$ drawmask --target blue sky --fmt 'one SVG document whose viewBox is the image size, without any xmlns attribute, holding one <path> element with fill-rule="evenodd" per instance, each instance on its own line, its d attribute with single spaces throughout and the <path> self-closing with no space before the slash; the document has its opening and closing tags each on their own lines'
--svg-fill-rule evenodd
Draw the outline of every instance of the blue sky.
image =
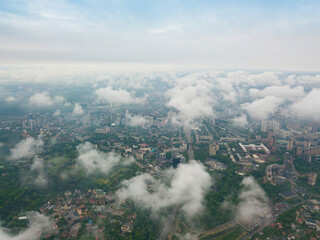
<svg viewBox="0 0 320 240">
<path fill-rule="evenodd" d="M 178 64 L 197 65 L 216 68 L 276 69 L 285 70 L 320 70 L 320 1 L 302 0 L 229 1 L 163 0 L 159 1 L 149 0 L 136 1 L 132 0 L 125 1 L 117 0 L 107 1 L 97 0 L 87 1 L 79 0 L 66 1 L 26 0 L 22 1 L 12 0 L 0 1 L 0 63 L 67 62 L 89 62 Z"/>
</svg>

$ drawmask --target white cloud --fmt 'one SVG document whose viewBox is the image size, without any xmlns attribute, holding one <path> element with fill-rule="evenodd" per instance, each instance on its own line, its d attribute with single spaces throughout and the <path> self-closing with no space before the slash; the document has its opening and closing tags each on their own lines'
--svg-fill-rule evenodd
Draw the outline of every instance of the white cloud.
<svg viewBox="0 0 320 240">
<path fill-rule="evenodd" d="M 65 102 L 65 98 L 62 96 L 57 96 L 53 98 L 53 102 L 56 104 L 63 104 L 61 103 Z"/>
<path fill-rule="evenodd" d="M 256 120 L 264 120 L 266 119 L 276 111 L 278 106 L 283 102 L 283 100 L 274 96 L 268 96 L 261 99 L 257 100 L 256 100 L 250 103 L 246 103 L 241 105 L 243 109 L 245 109 L 252 118 Z"/>
<path fill-rule="evenodd" d="M 48 92 L 43 92 L 41 93 L 37 93 L 30 97 L 29 100 L 29 104 L 33 106 L 40 107 L 50 107 L 56 104 L 62 104 L 65 100 L 65 98 L 61 96 L 57 96 L 53 98 L 52 99 Z"/>
<path fill-rule="evenodd" d="M 54 116 L 60 116 L 61 115 L 61 111 L 58 109 L 54 112 Z"/>
<path fill-rule="evenodd" d="M 42 158 L 36 157 L 33 160 L 33 162 L 30 168 L 30 172 L 32 173 L 36 173 L 37 174 L 35 179 L 33 180 L 32 184 L 38 187 L 44 187 L 46 186 L 48 182 L 44 169 L 44 163 Z"/>
<path fill-rule="evenodd" d="M 12 150 L 11 148 L 11 154 L 10 158 L 14 160 L 26 157 L 30 157 L 33 156 L 41 151 L 44 143 L 43 142 L 41 138 L 41 136 L 40 136 L 36 139 L 35 139 L 32 137 L 27 138 L 18 143 Z"/>
<path fill-rule="evenodd" d="M 135 201 L 140 207 L 144 208 L 151 209 L 154 214 L 156 214 L 162 209 L 179 204 L 187 219 L 190 220 L 204 210 L 203 201 L 206 193 L 212 184 L 211 176 L 206 171 L 204 166 L 200 163 L 196 161 L 191 161 L 187 164 L 180 164 L 177 169 L 169 169 L 163 172 L 163 177 L 160 179 L 156 179 L 149 174 L 148 173 L 142 174 L 131 179 L 122 182 L 123 187 L 117 194 L 120 200 L 131 199 Z M 150 187 L 152 187 L 152 191 L 148 191 Z"/>
<path fill-rule="evenodd" d="M 180 79 L 176 79 L 176 86 L 168 90 L 166 94 L 169 99 L 166 106 L 173 107 L 179 111 L 176 121 L 181 124 L 187 126 L 193 123 L 193 121 L 199 118 L 204 117 L 209 117 L 213 115 L 213 107 L 214 99 L 212 91 L 212 85 L 207 80 L 203 79 L 196 74 Z"/>
<path fill-rule="evenodd" d="M 314 89 L 310 92 L 304 97 L 295 102 L 290 108 L 291 111 L 293 115 L 298 117 L 302 119 L 308 119 L 319 120 L 320 118 L 320 89 Z"/>
<path fill-rule="evenodd" d="M 142 116 L 136 115 L 134 115 L 126 114 L 127 125 L 132 127 L 139 126 L 143 127 L 148 121 L 147 119 Z"/>
<path fill-rule="evenodd" d="M 29 222 L 30 223 L 26 229 L 19 233 L 15 235 L 13 235 L 9 233 L 4 229 L 0 227 L 0 239 L 7 240 L 35 240 L 39 239 L 42 233 L 44 234 L 47 233 L 51 233 L 55 232 L 55 228 L 54 227 L 55 225 L 52 220 L 48 217 L 37 212 L 30 212 L 26 214 L 26 215 Z"/>
<path fill-rule="evenodd" d="M 243 189 L 241 191 L 239 197 L 240 201 L 237 207 L 235 219 L 242 224 L 247 225 L 252 225 L 260 221 L 258 221 L 261 216 L 264 217 L 269 213 L 270 213 L 270 209 L 268 203 L 268 199 L 265 193 L 261 188 L 256 182 L 254 178 L 252 176 L 248 177 L 245 177 L 242 182 Z"/>
<path fill-rule="evenodd" d="M 229 91 L 231 92 L 224 93 L 223 96 L 224 100 L 229 101 L 233 103 L 235 103 L 237 98 L 237 95 L 235 91 Z"/>
<path fill-rule="evenodd" d="M 302 97 L 305 95 L 304 88 L 303 86 L 292 87 L 292 88 L 288 85 L 283 85 L 281 86 L 271 86 L 267 87 L 262 90 L 254 89 L 250 89 L 249 92 L 251 96 L 256 98 L 258 97 L 262 97 L 273 96 L 284 99 L 292 99 Z"/>
<path fill-rule="evenodd" d="M 37 93 L 30 97 L 29 102 L 32 105 L 34 105 L 38 107 L 48 107 L 53 105 L 53 101 L 47 92 L 42 92 L 44 93 Z"/>
<path fill-rule="evenodd" d="M 81 105 L 77 103 L 76 103 L 73 110 L 72 114 L 75 115 L 81 115 L 85 112 L 84 111 Z"/>
<path fill-rule="evenodd" d="M 291 84 L 302 85 L 314 88 L 316 87 L 319 88 L 320 86 L 320 74 L 314 75 L 303 75 L 297 76 L 294 74 L 292 75 L 290 75 L 287 79 L 288 84 L 291 83 Z"/>
<path fill-rule="evenodd" d="M 252 86 L 264 86 L 277 85 L 281 85 L 281 82 L 276 72 L 265 72 L 257 74 L 253 74 L 242 71 L 237 71 L 235 72 L 231 72 L 227 73 L 226 77 L 223 77 L 222 80 L 231 83 L 235 86 L 235 85 Z"/>
<path fill-rule="evenodd" d="M 130 164 L 135 161 L 134 160 L 131 156 L 131 158 L 122 158 L 121 155 L 111 152 L 107 153 L 101 152 L 96 149 L 95 149 L 94 145 L 88 142 L 79 145 L 77 148 L 79 155 L 77 159 L 77 166 L 83 168 L 86 172 L 87 174 L 91 174 L 96 172 L 100 172 L 106 174 L 108 174 L 115 166 L 122 165 L 126 165 Z"/>
<path fill-rule="evenodd" d="M 145 102 L 145 98 L 137 98 L 133 95 L 134 94 L 126 91 L 127 90 L 120 89 L 116 90 L 109 86 L 109 87 L 97 89 L 95 92 L 98 98 L 98 101 L 106 103 L 106 102 L 110 103 L 123 104 L 133 104 L 137 103 L 138 104 L 142 104 Z"/>
<path fill-rule="evenodd" d="M 244 128 L 248 125 L 247 116 L 244 114 L 238 117 L 236 117 L 232 120 L 232 124 L 235 126 L 241 127 Z"/>
<path fill-rule="evenodd" d="M 12 103 L 18 101 L 18 99 L 12 96 L 8 97 L 4 100 L 8 103 Z"/>
</svg>

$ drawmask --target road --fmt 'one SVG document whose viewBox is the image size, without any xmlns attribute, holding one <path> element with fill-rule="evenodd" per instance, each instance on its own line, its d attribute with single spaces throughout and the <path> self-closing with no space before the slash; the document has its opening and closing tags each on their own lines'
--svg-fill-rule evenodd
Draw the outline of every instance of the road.
<svg viewBox="0 0 320 240">
<path fill-rule="evenodd" d="M 193 147 L 192 145 L 193 141 L 191 134 L 191 132 L 189 128 L 184 128 L 185 133 L 187 138 L 187 146 L 188 150 L 189 160 L 194 160 L 194 156 Z"/>
<path fill-rule="evenodd" d="M 175 218 L 178 208 L 178 206 L 174 206 L 174 207 L 171 213 L 166 219 L 164 223 L 164 225 L 157 239 L 160 240 L 167 240 L 169 235 L 173 229 L 172 228 Z"/>
<path fill-rule="evenodd" d="M 231 221 L 216 227 L 212 229 L 202 233 L 201 236 L 198 237 L 198 240 L 199 240 L 211 235 L 216 235 L 216 236 L 220 234 L 227 233 L 225 232 L 231 231 L 229 230 L 237 227 L 237 226 L 235 222 Z"/>
</svg>

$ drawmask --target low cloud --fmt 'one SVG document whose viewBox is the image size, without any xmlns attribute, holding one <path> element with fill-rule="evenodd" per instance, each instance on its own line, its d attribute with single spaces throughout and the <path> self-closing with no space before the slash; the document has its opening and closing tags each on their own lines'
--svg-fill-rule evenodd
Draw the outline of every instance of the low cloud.
<svg viewBox="0 0 320 240">
<path fill-rule="evenodd" d="M 194 120 L 203 117 L 208 117 L 213 116 L 213 106 L 214 100 L 212 92 L 212 85 L 207 81 L 203 79 L 197 79 L 198 75 L 187 78 L 178 79 L 175 87 L 168 90 L 166 94 L 169 99 L 167 105 L 168 107 L 172 107 L 178 110 L 178 115 L 174 121 L 183 125 L 186 126 L 192 125 Z"/>
<path fill-rule="evenodd" d="M 18 99 L 12 96 L 8 97 L 4 100 L 8 103 L 11 103 L 19 101 L 18 100 Z"/>
<path fill-rule="evenodd" d="M 36 240 L 40 238 L 41 234 L 47 233 L 51 233 L 55 232 L 55 225 L 52 220 L 48 217 L 37 212 L 30 212 L 26 214 L 28 220 L 30 224 L 29 224 L 28 228 L 15 235 L 10 234 L 9 232 L 4 229 L 0 227 L 0 239 L 13 240 Z"/>
<path fill-rule="evenodd" d="M 245 177 L 242 182 L 243 189 L 240 193 L 239 198 L 240 202 L 236 209 L 236 221 L 244 225 L 252 225 L 259 222 L 259 218 L 266 215 L 271 212 L 268 203 L 268 199 L 265 193 L 252 176 L 248 177 Z"/>
<path fill-rule="evenodd" d="M 110 86 L 105 88 L 100 88 L 95 91 L 95 93 L 97 96 L 99 102 L 107 103 L 124 104 L 142 104 L 144 103 L 146 99 L 144 98 L 138 98 L 133 95 L 133 93 L 131 93 L 125 90 L 121 89 L 116 90 Z"/>
<path fill-rule="evenodd" d="M 235 126 L 244 128 L 248 125 L 247 116 L 244 114 L 240 116 L 235 118 L 232 120 L 232 124 Z"/>
<path fill-rule="evenodd" d="M 45 171 L 44 170 L 44 163 L 42 158 L 36 157 L 35 157 L 32 164 L 30 168 L 30 174 L 35 174 L 35 178 L 30 181 L 32 181 L 31 184 L 36 186 L 39 187 L 44 187 L 46 186 L 48 182 Z M 29 177 L 28 180 L 30 180 Z"/>
<path fill-rule="evenodd" d="M 251 117 L 255 120 L 265 120 L 269 118 L 269 116 L 275 113 L 278 107 L 284 101 L 280 98 L 278 98 L 274 96 L 268 96 L 261 99 L 256 100 L 250 103 L 246 103 L 241 105 L 243 109 L 247 111 L 250 117 Z"/>
<path fill-rule="evenodd" d="M 54 116 L 60 116 L 61 115 L 61 111 L 58 109 L 54 112 Z"/>
<path fill-rule="evenodd" d="M 305 95 L 304 88 L 303 86 L 294 87 L 292 88 L 288 85 L 284 85 L 282 86 L 271 86 L 267 87 L 262 90 L 254 89 L 250 89 L 250 91 L 249 92 L 251 96 L 256 98 L 259 97 L 259 98 L 262 97 L 273 96 L 284 99 L 292 99 L 302 97 Z"/>
<path fill-rule="evenodd" d="M 121 155 L 112 152 L 106 153 L 97 150 L 94 146 L 94 145 L 88 142 L 79 145 L 77 148 L 79 155 L 77 159 L 77 166 L 83 168 L 86 172 L 87 174 L 91 174 L 96 172 L 100 172 L 106 174 L 108 174 L 115 166 L 122 165 L 126 165 L 130 164 L 134 162 L 134 158 L 122 158 Z"/>
<path fill-rule="evenodd" d="M 291 74 L 293 75 L 288 76 L 286 80 L 285 81 L 290 85 L 301 85 L 305 86 L 309 88 L 311 87 L 311 88 L 315 87 L 319 88 L 320 86 L 320 74 L 314 75 L 301 75 L 297 76 L 296 74 Z"/>
<path fill-rule="evenodd" d="M 40 136 L 36 139 L 35 139 L 32 137 L 27 138 L 18 143 L 15 147 L 11 149 L 11 154 L 10 159 L 15 160 L 20 159 L 25 157 L 29 157 L 33 156 L 41 151 L 44 143 L 43 142 L 41 138 L 41 136 Z"/>
<path fill-rule="evenodd" d="M 85 112 L 84 111 L 81 105 L 77 103 L 76 103 L 73 110 L 72 114 L 75 115 L 81 115 Z"/>
<path fill-rule="evenodd" d="M 235 103 L 237 99 L 237 93 L 235 91 L 231 91 L 223 94 L 223 98 L 225 101 L 229 101 L 233 103 Z"/>
<path fill-rule="evenodd" d="M 244 71 L 236 71 L 234 72 L 229 72 L 224 76 L 217 78 L 218 83 L 219 82 L 223 82 L 232 84 L 233 86 L 252 87 L 276 85 L 281 85 L 281 82 L 279 78 L 278 73 L 274 72 L 264 72 L 256 74 L 249 73 Z"/>
<path fill-rule="evenodd" d="M 136 115 L 134 115 L 126 114 L 126 117 L 127 125 L 133 127 L 139 126 L 143 127 L 148 121 L 147 119 L 142 116 Z"/>
<path fill-rule="evenodd" d="M 44 92 L 40 93 L 37 93 L 30 97 L 29 100 L 29 104 L 36 107 L 50 107 L 57 104 L 61 104 L 65 102 L 65 98 L 61 96 L 57 96 L 53 98 L 50 96 L 48 92 Z"/>
<path fill-rule="evenodd" d="M 140 207 L 150 209 L 156 215 L 161 209 L 177 205 L 181 205 L 181 209 L 184 213 L 187 219 L 190 220 L 204 210 L 203 200 L 206 193 L 212 184 L 211 176 L 206 171 L 204 166 L 200 163 L 196 161 L 191 161 L 187 164 L 180 164 L 177 169 L 169 169 L 164 171 L 162 178 L 156 179 L 149 174 L 148 173 L 142 174 L 131 179 L 122 182 L 123 187 L 117 194 L 120 200 L 131 199 L 135 201 Z"/>
<path fill-rule="evenodd" d="M 316 120 L 320 119 L 320 89 L 314 89 L 310 92 L 304 97 L 300 99 L 291 106 L 290 109 L 292 113 L 292 115 L 298 117 L 302 119 L 309 119 Z"/>
</svg>

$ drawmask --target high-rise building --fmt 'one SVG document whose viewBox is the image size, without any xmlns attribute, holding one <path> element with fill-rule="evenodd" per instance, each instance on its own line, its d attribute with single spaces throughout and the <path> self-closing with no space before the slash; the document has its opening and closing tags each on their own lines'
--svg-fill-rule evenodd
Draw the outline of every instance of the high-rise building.
<svg viewBox="0 0 320 240">
<path fill-rule="evenodd" d="M 267 121 L 262 121 L 261 126 L 261 131 L 263 132 L 267 132 Z"/>
<path fill-rule="evenodd" d="M 35 121 L 31 119 L 27 121 L 29 122 L 29 127 L 32 131 L 35 127 Z"/>
<path fill-rule="evenodd" d="M 274 131 L 272 129 L 268 131 L 268 139 L 272 138 L 274 135 Z"/>
<path fill-rule="evenodd" d="M 179 157 L 175 157 L 177 158 L 173 158 L 172 165 L 173 163 L 173 168 L 177 168 L 181 161 L 181 158 Z"/>
<path fill-rule="evenodd" d="M 154 156 L 155 161 L 156 160 L 160 160 L 160 154 L 161 152 L 156 150 L 156 152 L 155 150 L 153 154 Z"/>
<path fill-rule="evenodd" d="M 215 125 L 215 118 L 213 116 L 211 119 L 210 117 L 209 123 L 211 126 Z"/>
<path fill-rule="evenodd" d="M 146 119 L 149 125 L 152 125 L 153 123 L 153 119 L 154 121 L 153 117 L 147 116 L 143 117 Z"/>
<path fill-rule="evenodd" d="M 296 154 L 296 155 L 301 156 L 303 153 L 303 149 L 301 147 L 297 147 Z"/>
<path fill-rule="evenodd" d="M 159 155 L 160 159 L 161 160 L 166 160 L 166 154 L 164 153 L 160 153 L 160 157 Z"/>
<path fill-rule="evenodd" d="M 280 123 L 274 120 L 270 121 L 262 121 L 261 126 L 261 131 L 263 132 L 267 132 L 269 130 L 273 130 L 275 131 L 280 129 Z"/>
<path fill-rule="evenodd" d="M 174 148 L 172 150 L 172 159 L 176 158 L 179 154 L 179 150 L 180 149 Z"/>
<path fill-rule="evenodd" d="M 34 114 L 30 113 L 28 115 L 28 121 L 31 120 L 33 120 L 33 115 Z"/>
<path fill-rule="evenodd" d="M 314 186 L 316 184 L 317 174 L 312 172 L 312 173 L 309 174 L 308 180 L 308 184 Z"/>
<path fill-rule="evenodd" d="M 287 145 L 286 149 L 288 150 L 286 151 L 292 151 L 293 147 L 293 140 L 291 139 L 289 139 Z"/>
<path fill-rule="evenodd" d="M 209 156 L 213 156 L 216 155 L 216 151 L 219 149 L 219 145 L 211 144 L 209 146 Z"/>
<path fill-rule="evenodd" d="M 320 147 L 318 146 L 310 148 L 309 147 L 306 151 L 306 155 L 307 154 L 311 156 L 315 156 L 320 155 Z"/>
<path fill-rule="evenodd" d="M 40 113 L 36 113 L 36 117 L 35 122 L 36 127 L 39 128 L 41 127 L 41 118 Z"/>
<path fill-rule="evenodd" d="M 287 179 L 291 179 L 295 177 L 295 168 L 293 163 L 293 159 L 292 155 L 291 155 L 287 152 L 286 154 L 285 152 L 284 161 L 284 165 L 283 176 L 287 178 Z"/>
</svg>

